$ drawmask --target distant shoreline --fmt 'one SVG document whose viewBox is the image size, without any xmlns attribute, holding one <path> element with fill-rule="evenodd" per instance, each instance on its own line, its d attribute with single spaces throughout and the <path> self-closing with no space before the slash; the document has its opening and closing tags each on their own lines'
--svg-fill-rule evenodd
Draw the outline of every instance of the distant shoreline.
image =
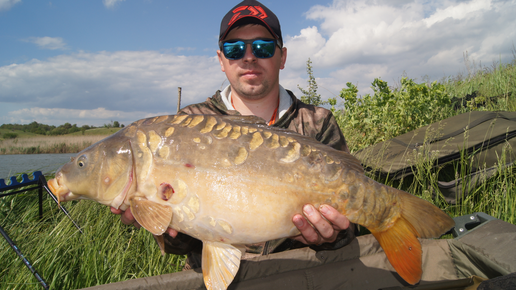
<svg viewBox="0 0 516 290">
<path fill-rule="evenodd" d="M 49 136 L 39 136 L 18 138 L 1 140 L 0 143 L 0 155 L 38 154 L 48 154 L 71 153 L 78 153 L 91 145 L 109 136 L 111 134 L 105 134 L 103 135 L 71 135 Z"/>
</svg>

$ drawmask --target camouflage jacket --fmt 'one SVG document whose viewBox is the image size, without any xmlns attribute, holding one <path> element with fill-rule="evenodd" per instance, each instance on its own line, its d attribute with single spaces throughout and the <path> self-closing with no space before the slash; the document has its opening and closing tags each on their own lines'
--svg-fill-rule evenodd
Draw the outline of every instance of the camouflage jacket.
<svg viewBox="0 0 516 290">
<path fill-rule="evenodd" d="M 291 91 L 287 91 L 292 99 L 292 104 L 285 114 L 279 118 L 273 126 L 289 129 L 303 135 L 311 137 L 338 150 L 349 152 L 345 139 L 335 119 L 329 110 L 311 105 L 306 104 L 297 99 Z M 165 252 L 170 253 L 183 255 L 188 253 L 191 268 L 197 267 L 198 259 L 192 259 L 194 255 L 200 258 L 199 255 L 202 249 L 202 242 L 186 235 L 179 233 L 175 240 L 165 234 Z M 223 101 L 219 90 L 215 95 L 201 103 L 190 105 L 182 109 L 178 114 L 197 114 L 220 115 L 241 115 L 237 110 L 228 110 Z M 295 248 L 306 247 L 306 245 L 290 239 L 280 239 L 259 244 L 251 245 L 246 245 L 248 253 L 257 254 L 265 254 L 282 251 Z M 336 249 L 345 246 L 354 238 L 356 229 L 355 225 L 351 224 L 349 229 L 341 232 L 334 243 L 323 244 L 319 246 L 311 246 L 316 250 L 321 250 Z M 251 255 L 243 255 L 244 258 Z"/>
<path fill-rule="evenodd" d="M 292 104 L 285 114 L 280 118 L 276 122 L 273 126 L 288 129 L 303 135 L 311 137 L 338 150 L 349 152 L 345 139 L 335 119 L 330 111 L 324 108 L 306 104 L 297 99 L 292 92 L 287 90 L 292 99 Z M 241 115 L 237 110 L 228 110 L 223 102 L 221 98 L 220 91 L 217 91 L 215 95 L 202 103 L 194 104 L 181 109 L 180 114 L 200 114 L 223 115 Z"/>
</svg>

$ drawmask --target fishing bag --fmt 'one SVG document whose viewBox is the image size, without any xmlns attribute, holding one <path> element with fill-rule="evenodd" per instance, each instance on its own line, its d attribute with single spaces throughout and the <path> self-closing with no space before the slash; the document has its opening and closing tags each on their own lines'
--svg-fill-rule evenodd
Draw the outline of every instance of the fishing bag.
<svg viewBox="0 0 516 290">
<path fill-rule="evenodd" d="M 467 159 L 470 166 L 464 178 L 455 177 L 451 180 L 438 180 L 438 188 L 448 202 L 455 203 L 457 199 L 465 196 L 478 185 L 492 176 L 501 169 L 513 164 L 516 159 L 516 112 L 499 112 L 473 111 L 452 117 L 415 130 L 359 151 L 354 154 L 361 162 L 365 169 L 378 177 L 399 180 L 416 173 L 418 169 L 417 164 L 424 164 L 434 167 L 463 159 Z"/>
</svg>

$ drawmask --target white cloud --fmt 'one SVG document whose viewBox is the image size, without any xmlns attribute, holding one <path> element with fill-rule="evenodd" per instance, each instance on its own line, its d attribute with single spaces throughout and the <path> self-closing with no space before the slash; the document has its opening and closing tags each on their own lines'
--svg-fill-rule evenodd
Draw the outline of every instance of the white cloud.
<svg viewBox="0 0 516 290">
<path fill-rule="evenodd" d="M 510 62 L 513 58 L 512 50 L 516 37 L 516 22 L 513 17 L 516 13 L 516 1 L 473 0 L 469 1 L 441 0 L 390 1 L 370 0 L 355 1 L 335 0 L 328 6 L 316 5 L 307 12 L 306 18 L 321 22 L 315 27 L 304 28 L 298 35 L 286 39 L 285 45 L 288 49 L 287 70 L 298 71 L 305 67 L 306 60 L 309 56 L 321 74 L 315 76 L 326 82 L 340 84 L 342 89 L 346 82 L 358 83 L 360 89 L 366 89 L 375 77 L 381 78 L 393 84 L 405 73 L 408 77 L 420 79 L 426 76 L 434 80 L 447 76 L 452 76 L 465 69 L 463 55 L 467 51 L 470 57 L 478 63 L 488 64 L 494 61 Z"/>
<path fill-rule="evenodd" d="M 17 3 L 21 2 L 21 0 L 0 0 L 0 11 L 4 10 L 8 10 Z"/>
<path fill-rule="evenodd" d="M 51 37 L 45 36 L 47 37 L 30 37 L 23 40 L 24 41 L 33 43 L 39 46 L 40 48 L 45 49 L 55 50 L 59 49 L 63 50 L 66 49 L 66 44 L 61 37 Z"/>
<path fill-rule="evenodd" d="M 182 106 L 203 101 L 221 87 L 225 77 L 215 56 L 185 56 L 148 51 L 137 52 L 129 51 L 118 52 L 82 53 L 57 56 L 44 61 L 34 60 L 21 64 L 16 64 L 0 67 L 0 103 L 35 108 L 38 116 L 51 116 L 56 119 L 61 118 L 59 109 L 69 109 L 93 112 L 100 107 L 105 108 L 106 112 L 134 112 L 124 116 L 133 121 L 151 115 L 175 113 L 177 108 L 177 88 L 182 86 Z M 21 118 L 21 113 L 0 119 L 0 123 L 16 123 L 14 117 Z M 0 107 L 0 115 L 6 115 Z M 75 116 L 74 112 L 65 116 Z M 105 123 L 110 119 L 98 121 Z M 104 118 L 102 114 L 97 117 Z"/>
<path fill-rule="evenodd" d="M 491 0 L 474 0 L 467 3 L 459 3 L 458 5 L 447 7 L 443 9 L 437 9 L 435 13 L 431 16 L 423 20 L 428 27 L 438 22 L 441 22 L 446 19 L 449 18 L 460 20 L 464 19 L 468 17 L 473 13 L 478 13 L 480 14 L 484 11 L 490 10 L 491 6 Z"/>
<path fill-rule="evenodd" d="M 124 0 L 103 0 L 103 4 L 108 8 L 112 8 L 119 2 L 126 1 Z"/>
<path fill-rule="evenodd" d="M 326 41 L 323 36 L 319 33 L 318 28 L 314 26 L 301 30 L 299 35 L 287 38 L 286 42 L 288 43 L 287 50 L 287 55 L 289 62 L 298 63 L 303 63 L 307 61 L 307 59 L 311 57 L 321 49 L 325 45 Z M 290 47 L 295 48 L 302 48 L 295 51 L 296 53 L 290 55 Z"/>
</svg>

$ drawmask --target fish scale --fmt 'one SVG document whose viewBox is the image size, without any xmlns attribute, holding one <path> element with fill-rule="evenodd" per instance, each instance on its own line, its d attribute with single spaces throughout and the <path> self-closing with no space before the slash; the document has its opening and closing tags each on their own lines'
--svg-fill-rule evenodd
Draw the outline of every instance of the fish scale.
<svg viewBox="0 0 516 290">
<path fill-rule="evenodd" d="M 434 205 L 407 193 L 376 182 L 366 177 L 360 162 L 348 153 L 336 150 L 312 139 L 287 130 L 270 127 L 260 118 L 252 116 L 180 115 L 176 116 L 161 116 L 140 120 L 79 153 L 75 159 L 58 170 L 56 178 L 49 181 L 49 185 L 60 200 L 89 199 L 124 210 L 130 208 L 138 223 L 158 237 L 169 227 L 203 241 L 203 275 L 208 289 L 227 289 L 238 269 L 243 245 L 299 235 L 299 231 L 292 222 L 294 214 L 301 214 L 304 204 L 312 204 L 317 207 L 326 204 L 333 206 L 351 221 L 366 227 L 377 238 L 394 268 L 408 283 L 415 284 L 421 277 L 421 246 L 417 238 L 438 237 L 453 226 L 453 220 Z M 82 166 L 77 165 L 78 160 L 82 160 Z"/>
</svg>

